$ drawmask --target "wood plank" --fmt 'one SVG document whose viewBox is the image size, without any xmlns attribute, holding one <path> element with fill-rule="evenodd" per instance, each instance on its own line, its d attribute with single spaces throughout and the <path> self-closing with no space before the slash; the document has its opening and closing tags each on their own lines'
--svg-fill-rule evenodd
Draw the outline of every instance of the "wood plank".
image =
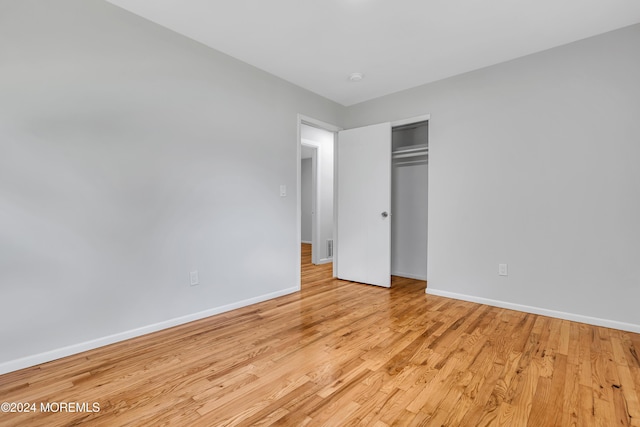
<svg viewBox="0 0 640 427">
<path fill-rule="evenodd" d="M 475 426 L 490 425 L 521 426 L 595 426 L 624 425 L 640 427 L 640 335 L 424 294 L 425 282 L 394 277 L 390 290 L 333 279 L 331 263 L 318 266 L 310 264 L 310 246 L 302 247 L 302 292 L 282 297 L 23 370 L 0 376 L 1 402 L 99 402 L 101 410 L 96 413 L 0 413 L 0 426 L 59 426 L 74 425 L 109 426 L 170 425 L 175 426 L 254 425 L 304 426 L 313 425 L 357 426 L 424 425 Z"/>
</svg>

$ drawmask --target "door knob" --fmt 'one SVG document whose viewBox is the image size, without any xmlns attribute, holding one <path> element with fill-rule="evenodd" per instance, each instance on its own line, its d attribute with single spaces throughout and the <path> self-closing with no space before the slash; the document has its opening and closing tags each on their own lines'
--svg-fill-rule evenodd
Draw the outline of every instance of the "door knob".
<svg viewBox="0 0 640 427">
<path fill-rule="evenodd" d="M 381 214 L 383 218 L 387 218 L 389 216 L 388 212 L 385 211 L 381 213 Z"/>
</svg>

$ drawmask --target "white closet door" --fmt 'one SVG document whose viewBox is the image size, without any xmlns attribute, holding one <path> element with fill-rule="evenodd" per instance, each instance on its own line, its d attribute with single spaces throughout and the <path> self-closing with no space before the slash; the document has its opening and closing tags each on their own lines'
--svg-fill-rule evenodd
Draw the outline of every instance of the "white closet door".
<svg viewBox="0 0 640 427">
<path fill-rule="evenodd" d="M 391 129 L 390 122 L 339 132 L 337 156 L 337 234 L 336 257 L 336 276 L 341 279 L 386 287 L 390 287 L 390 248 L 391 162 Z"/>
</svg>

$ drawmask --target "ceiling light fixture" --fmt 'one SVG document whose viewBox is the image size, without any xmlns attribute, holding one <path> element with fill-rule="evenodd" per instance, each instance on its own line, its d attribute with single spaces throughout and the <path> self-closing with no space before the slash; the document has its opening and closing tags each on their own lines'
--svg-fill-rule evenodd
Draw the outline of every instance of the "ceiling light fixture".
<svg viewBox="0 0 640 427">
<path fill-rule="evenodd" d="M 348 78 L 350 82 L 357 82 L 361 81 L 364 77 L 365 76 L 361 73 L 351 73 Z"/>
</svg>

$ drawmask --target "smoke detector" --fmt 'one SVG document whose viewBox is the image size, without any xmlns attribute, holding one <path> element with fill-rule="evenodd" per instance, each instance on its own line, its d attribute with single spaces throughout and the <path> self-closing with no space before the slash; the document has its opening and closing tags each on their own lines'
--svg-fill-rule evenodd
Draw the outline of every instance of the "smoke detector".
<svg viewBox="0 0 640 427">
<path fill-rule="evenodd" d="M 365 76 L 361 73 L 354 72 L 349 75 L 348 80 L 352 82 L 357 82 L 361 81 L 364 77 Z"/>
</svg>

